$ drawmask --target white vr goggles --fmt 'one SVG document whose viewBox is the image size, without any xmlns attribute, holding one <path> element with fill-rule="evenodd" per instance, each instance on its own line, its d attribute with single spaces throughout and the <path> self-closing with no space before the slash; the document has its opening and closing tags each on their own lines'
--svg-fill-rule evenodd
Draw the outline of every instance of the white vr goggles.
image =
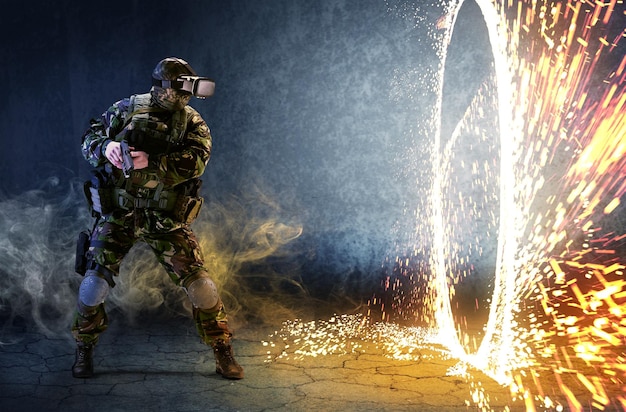
<svg viewBox="0 0 626 412">
<path fill-rule="evenodd" d="M 186 91 L 198 98 L 204 99 L 213 95 L 215 90 L 215 82 L 207 77 L 203 77 L 190 75 L 183 75 L 174 80 L 165 80 L 153 79 L 153 85 L 165 88 L 169 88 Z"/>
</svg>

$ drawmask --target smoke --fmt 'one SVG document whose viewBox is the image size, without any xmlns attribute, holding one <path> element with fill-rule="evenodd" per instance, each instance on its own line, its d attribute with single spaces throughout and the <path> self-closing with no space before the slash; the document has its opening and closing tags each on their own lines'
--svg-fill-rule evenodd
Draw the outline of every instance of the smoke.
<svg viewBox="0 0 626 412">
<path fill-rule="evenodd" d="M 48 336 L 68 336 L 76 302 L 76 294 L 82 278 L 74 272 L 74 264 L 76 241 L 79 231 L 92 227 L 93 223 L 82 192 L 82 182 L 72 181 L 62 185 L 59 178 L 51 177 L 40 188 L 0 201 L 0 227 L 4 235 L 0 239 L 0 318 L 6 328 L 21 322 L 34 326 Z M 205 204 L 199 217 L 192 225 L 203 250 L 207 268 L 218 287 L 232 322 L 239 324 L 251 321 L 262 323 L 269 319 L 296 316 L 307 294 L 298 277 L 297 267 L 290 258 L 295 250 L 286 246 L 302 234 L 302 227 L 291 219 L 283 218 L 276 202 L 256 188 L 245 195 L 233 195 L 224 202 L 210 201 Z M 153 316 L 190 315 L 191 309 L 185 292 L 174 284 L 146 245 L 138 242 L 123 261 L 120 273 L 106 303 L 108 312 L 117 312 L 130 323 L 146 312 Z"/>
<path fill-rule="evenodd" d="M 277 203 L 255 186 L 243 194 L 234 194 L 224 201 L 210 201 L 205 204 L 199 217 L 192 225 L 204 254 L 205 266 L 218 288 L 231 322 L 238 324 L 250 322 L 263 323 L 272 319 L 296 316 L 308 296 L 299 278 L 299 271 L 291 258 L 296 252 L 287 246 L 302 233 L 302 226 L 281 216 L 281 211 Z M 143 312 L 161 309 L 161 314 L 191 315 L 191 306 L 184 291 L 171 281 L 145 244 L 137 243 L 123 262 L 116 284 L 109 297 L 108 301 L 117 308 L 121 309 L 125 316 L 132 319 Z"/>
<path fill-rule="evenodd" d="M 87 227 L 89 214 L 82 196 L 82 184 L 71 182 L 63 189 L 58 178 L 50 177 L 38 189 L 29 191 L 17 196 L 0 201 L 0 230 L 4 235 L 0 237 L 0 315 L 4 322 L 4 326 L 11 326 L 16 319 L 31 320 L 47 335 L 53 335 L 70 324 L 75 300 L 74 293 L 80 280 L 78 276 L 70 276 L 73 272 L 75 243 L 78 228 Z"/>
<path fill-rule="evenodd" d="M 302 226 L 293 219 L 280 219 L 281 211 L 278 203 L 257 188 L 253 188 L 243 197 L 232 197 L 224 204 L 213 204 L 206 209 L 208 217 L 198 223 L 198 232 L 202 246 L 207 256 L 207 268 L 223 291 L 222 298 L 232 313 L 240 312 L 246 319 L 262 320 L 277 317 L 281 319 L 296 316 L 308 295 L 299 276 L 300 272 L 298 264 L 289 258 L 299 251 L 284 247 L 302 234 Z"/>
</svg>

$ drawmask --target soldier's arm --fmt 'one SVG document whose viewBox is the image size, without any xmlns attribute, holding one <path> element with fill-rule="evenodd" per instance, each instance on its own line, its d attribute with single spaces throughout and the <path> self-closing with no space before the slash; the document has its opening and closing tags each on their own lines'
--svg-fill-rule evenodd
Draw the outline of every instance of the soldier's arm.
<svg viewBox="0 0 626 412">
<path fill-rule="evenodd" d="M 128 107 L 128 99 L 124 99 L 114 104 L 105 112 L 101 116 L 98 120 L 92 118 L 90 126 L 83 136 L 81 150 L 84 157 L 92 166 L 96 167 L 104 165 L 108 161 L 105 155 L 107 145 L 112 141 L 122 128 L 126 111 Z"/>
</svg>

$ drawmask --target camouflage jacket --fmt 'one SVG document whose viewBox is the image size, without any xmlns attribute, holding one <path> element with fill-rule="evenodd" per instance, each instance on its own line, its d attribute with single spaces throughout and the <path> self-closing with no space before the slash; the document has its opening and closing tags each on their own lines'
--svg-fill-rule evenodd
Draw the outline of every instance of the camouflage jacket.
<svg viewBox="0 0 626 412">
<path fill-rule="evenodd" d="M 203 173 L 211 155 L 212 139 L 209 128 L 198 112 L 190 106 L 185 106 L 183 110 L 186 122 L 183 135 L 169 146 L 167 151 L 160 153 L 149 153 L 149 166 L 144 169 L 134 171 L 130 178 L 133 186 L 140 187 L 161 183 L 164 189 L 172 188 L 186 181 L 200 177 Z M 84 135 L 81 149 L 84 157 L 94 168 L 110 164 L 104 154 L 107 143 L 112 140 L 122 140 L 123 130 L 130 114 L 131 98 L 125 98 L 113 104 L 107 111 L 103 113 L 100 119 L 91 121 L 91 126 Z M 172 116 L 172 112 L 157 112 L 149 116 L 155 117 L 164 124 L 168 124 Z M 116 179 L 123 179 L 123 175 L 119 169 L 112 167 Z M 139 146 L 136 150 L 142 150 Z"/>
</svg>

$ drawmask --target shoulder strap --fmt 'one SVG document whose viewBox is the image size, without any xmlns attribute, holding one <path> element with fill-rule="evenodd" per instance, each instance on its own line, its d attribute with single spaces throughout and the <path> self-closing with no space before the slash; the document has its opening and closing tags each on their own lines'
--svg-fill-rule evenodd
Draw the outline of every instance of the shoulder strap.
<svg viewBox="0 0 626 412">
<path fill-rule="evenodd" d="M 123 128 L 127 126 L 135 115 L 141 114 L 163 112 L 166 110 L 156 107 L 150 107 L 145 101 L 147 98 L 149 102 L 149 94 L 145 94 L 141 95 L 133 95 L 130 97 L 129 112 L 126 117 Z M 137 99 L 140 99 L 139 106 L 140 107 L 136 108 L 137 103 Z"/>
<path fill-rule="evenodd" d="M 176 141 L 181 141 L 185 133 L 187 128 L 188 114 L 186 108 L 183 109 L 175 113 L 172 118 L 172 138 Z"/>
</svg>

